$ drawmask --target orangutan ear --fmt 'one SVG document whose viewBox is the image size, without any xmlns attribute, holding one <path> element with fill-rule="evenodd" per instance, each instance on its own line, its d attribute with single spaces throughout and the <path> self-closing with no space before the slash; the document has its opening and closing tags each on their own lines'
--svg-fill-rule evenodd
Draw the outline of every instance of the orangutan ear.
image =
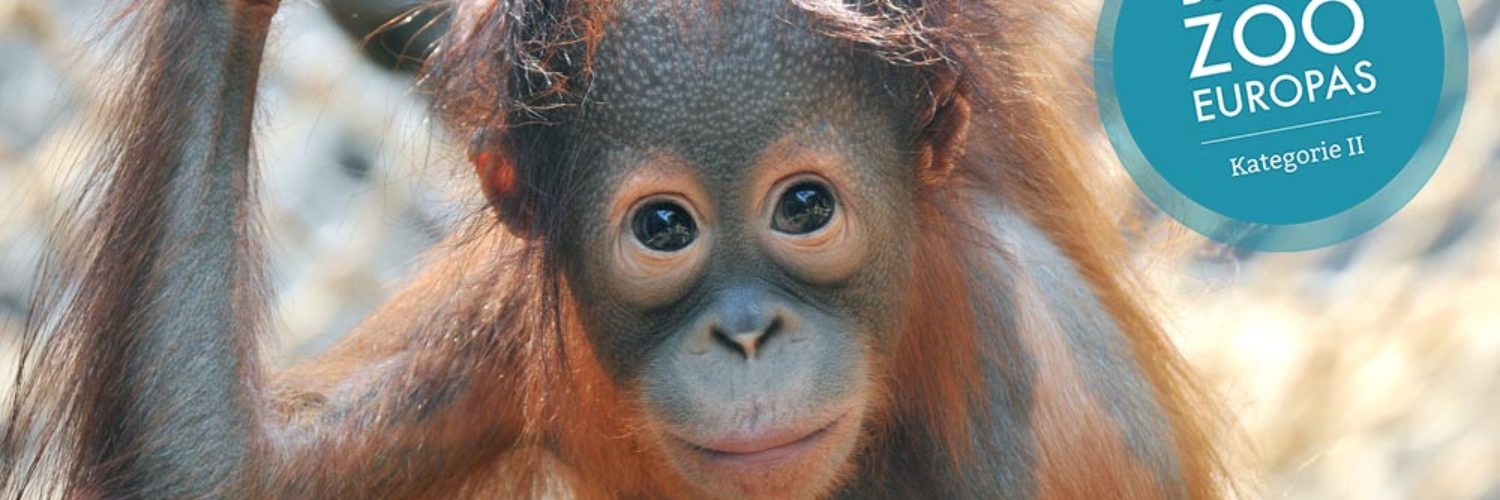
<svg viewBox="0 0 1500 500">
<path fill-rule="evenodd" d="M 478 132 L 470 142 L 468 157 L 475 170 L 481 189 L 500 220 L 511 232 L 519 236 L 527 237 L 531 234 L 532 210 L 521 184 L 518 165 L 500 134 L 493 132 Z"/>
<path fill-rule="evenodd" d="M 950 178 L 952 173 L 963 157 L 971 115 L 971 110 L 969 100 L 965 92 L 951 88 L 944 89 L 942 97 L 932 110 L 918 147 L 917 170 L 918 179 L 925 185 L 938 185 Z"/>
</svg>

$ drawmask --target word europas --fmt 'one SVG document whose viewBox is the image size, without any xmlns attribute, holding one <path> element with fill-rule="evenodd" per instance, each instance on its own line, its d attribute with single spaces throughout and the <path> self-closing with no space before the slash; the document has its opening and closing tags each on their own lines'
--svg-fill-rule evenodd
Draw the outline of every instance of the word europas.
<svg viewBox="0 0 1500 500">
<path fill-rule="evenodd" d="M 1230 35 L 1239 60 L 1257 67 L 1272 67 L 1284 62 L 1293 51 L 1300 34 L 1314 50 L 1330 56 L 1344 54 L 1356 46 L 1363 36 L 1365 24 L 1363 11 L 1356 0 L 1311 0 L 1300 14 L 1300 31 L 1290 14 L 1277 5 L 1260 3 L 1247 9 L 1236 18 Z M 1347 69 L 1335 63 L 1329 69 L 1303 68 L 1267 79 L 1250 79 L 1195 89 L 1191 97 L 1199 123 L 1268 111 L 1274 108 L 1287 109 L 1303 104 L 1373 93 L 1379 85 L 1370 60 L 1360 60 Z M 1203 28 L 1203 36 L 1190 75 L 1193 80 L 1232 73 L 1235 61 L 1222 59 L 1211 50 L 1219 38 L 1224 14 L 1219 12 L 1186 18 L 1183 25 L 1188 28 Z M 1346 8 L 1353 18 L 1353 29 L 1343 40 L 1331 42 L 1322 38 L 1314 28 L 1313 17 L 1325 6 Z M 1281 44 L 1277 50 L 1268 54 L 1256 53 L 1245 42 L 1246 25 L 1258 17 L 1267 17 L 1277 22 L 1281 32 Z M 1199 4 L 1202 0 L 1183 0 L 1183 6 Z"/>
</svg>

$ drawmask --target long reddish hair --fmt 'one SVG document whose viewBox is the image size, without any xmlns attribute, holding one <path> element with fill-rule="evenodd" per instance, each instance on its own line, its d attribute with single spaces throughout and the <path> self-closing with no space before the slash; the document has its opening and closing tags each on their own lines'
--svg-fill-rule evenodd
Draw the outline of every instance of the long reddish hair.
<svg viewBox="0 0 1500 500">
<path fill-rule="evenodd" d="M 972 416 L 989 410 L 984 369 L 1004 362 L 992 345 L 1014 335 L 983 326 L 969 278 L 1000 273 L 995 263 L 1011 258 L 981 214 L 980 199 L 1001 200 L 1049 237 L 1074 266 L 1126 338 L 1132 357 L 1164 412 L 1185 492 L 1196 498 L 1214 497 L 1224 469 L 1209 439 L 1219 421 L 1161 329 L 1133 292 L 1142 288 L 1131 272 L 1123 236 L 1084 176 L 1103 159 L 1095 157 L 1080 45 L 1088 31 L 1065 3 L 1048 0 L 931 0 L 916 8 L 901 0 L 789 0 L 819 32 L 921 76 L 925 106 L 911 127 L 917 131 L 915 189 L 921 234 L 902 344 L 876 367 L 883 399 L 865 444 L 865 457 L 902 445 L 886 439 L 895 429 L 913 430 L 950 462 L 969 460 L 978 430 Z M 293 438 L 338 448 L 340 455 L 290 456 L 268 480 L 300 483 L 257 485 L 273 492 L 301 491 L 299 484 L 322 485 L 319 496 L 342 497 L 410 493 L 512 496 L 575 488 L 581 496 L 651 496 L 692 490 L 641 437 L 639 399 L 605 375 L 572 315 L 568 285 L 551 250 L 560 237 L 559 216 L 544 197 L 524 196 L 525 171 L 499 175 L 484 169 L 519 168 L 515 160 L 480 161 L 481 179 L 505 179 L 506 189 L 489 189 L 494 205 L 435 251 L 435 265 L 369 322 L 373 333 L 356 332 L 317 362 L 277 375 L 306 383 L 273 399 L 294 408 L 264 417 L 289 419 L 297 435 L 270 434 L 252 446 L 273 455 Z M 434 112 L 452 132 L 493 154 L 525 148 L 511 131 L 576 103 L 615 7 L 609 0 L 449 0 L 450 35 L 429 61 L 421 86 L 434 97 Z M 44 346 L 28 355 L 0 458 L 33 457 L 0 474 L 0 490 L 26 489 L 33 473 L 98 439 L 68 429 L 99 432 L 97 408 L 114 396 L 94 386 L 67 392 L 78 380 L 99 382 L 124 369 L 91 362 L 122 349 L 109 321 L 130 314 L 96 305 L 131 304 L 102 294 L 134 293 L 137 287 L 85 286 L 54 291 L 65 313 L 56 342 L 38 342 L 48 325 L 32 325 L 26 346 Z M 134 80 L 153 84 L 121 108 L 125 132 L 110 138 L 106 153 L 125 152 L 104 174 L 131 188 L 101 203 L 153 209 L 154 204 L 122 197 L 166 183 L 160 169 L 136 168 L 164 155 L 153 131 L 173 129 L 180 109 L 164 105 L 181 73 L 164 70 L 173 53 L 150 52 Z M 297 419 L 316 420 L 323 399 L 348 398 L 334 385 L 369 371 L 369 352 L 398 353 L 401 383 L 367 382 L 376 392 L 368 406 L 355 401 L 337 429 L 298 425 Z M 450 459 L 390 466 L 396 476 L 349 482 L 383 449 L 462 448 Z M 240 277 L 236 313 L 255 317 L 234 322 L 249 330 L 261 324 L 259 276 Z M 196 19 L 161 21 L 168 0 L 140 2 L 141 33 L 155 36 Z M 1050 454 L 1043 448 L 1038 463 L 1060 470 L 1109 475 L 1084 453 Z M 65 284 L 135 283 L 146 277 L 116 273 L 149 267 L 118 265 L 92 274 L 54 279 Z M 128 210 L 104 210 L 96 232 L 158 228 Z M 117 253 L 99 245 L 85 246 L 77 257 L 146 258 L 123 236 Z M 1058 495 L 1103 494 L 1043 479 L 1038 491 Z M 59 474 L 89 487 L 106 478 L 81 476 L 91 470 L 74 464 Z M 51 407 L 41 403 L 43 392 L 56 389 L 71 396 Z M 253 332 L 240 332 L 234 349 L 253 351 Z M 40 428 L 41 453 L 29 454 L 33 428 Z M 179 37 L 161 51 L 197 43 Z M 254 364 L 239 379 L 260 381 Z M 245 248 L 244 262 L 259 262 L 253 248 Z M 423 413 L 446 402 L 444 412 Z"/>
<path fill-rule="evenodd" d="M 927 111 L 914 126 L 923 131 L 918 148 L 919 209 L 924 232 L 913 255 L 920 256 L 902 343 L 882 374 L 883 393 L 892 395 L 876 420 L 885 426 L 918 424 L 951 460 L 964 461 L 973 444 L 971 416 L 987 404 L 982 370 L 991 351 L 976 318 L 964 280 L 1003 251 L 987 235 L 972 192 L 1003 200 L 1049 237 L 1072 262 L 1127 339 L 1135 361 L 1167 417 L 1185 491 L 1193 498 L 1213 497 L 1228 477 L 1209 437 L 1220 423 L 1208 399 L 1154 318 L 1132 292 L 1143 287 L 1132 270 L 1120 222 L 1102 209 L 1098 189 L 1084 181 L 1105 159 L 1099 156 L 1091 120 L 1084 49 L 1090 33 L 1079 11 L 1067 2 L 934 0 L 913 8 L 900 1 L 790 0 L 791 6 L 806 13 L 820 32 L 921 74 L 926 84 Z M 436 111 L 459 136 L 492 137 L 575 101 L 570 91 L 586 84 L 593 55 L 609 25 L 613 1 L 542 2 L 497 0 L 456 3 L 451 13 L 452 33 L 430 62 L 424 85 L 436 96 Z M 683 487 L 651 473 L 665 460 L 629 436 L 639 413 L 590 358 L 589 346 L 567 320 L 566 285 L 547 256 L 545 236 L 516 250 L 518 273 L 533 278 L 545 302 L 525 305 L 535 326 L 492 339 L 500 352 L 522 353 L 532 359 L 510 365 L 528 393 L 517 398 L 539 444 L 553 424 L 564 424 L 580 442 L 605 437 L 623 449 L 563 445 L 582 477 L 609 477 L 608 485 L 630 491 Z M 551 224 L 539 201 L 500 208 L 526 213 L 544 235 Z M 638 463 L 623 463 L 611 455 L 647 456 Z"/>
</svg>

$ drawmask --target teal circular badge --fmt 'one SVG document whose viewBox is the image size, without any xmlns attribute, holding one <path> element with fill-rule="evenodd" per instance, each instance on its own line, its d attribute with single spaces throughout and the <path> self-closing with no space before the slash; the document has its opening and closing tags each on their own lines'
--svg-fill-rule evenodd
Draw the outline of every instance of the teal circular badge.
<svg viewBox="0 0 1500 500">
<path fill-rule="evenodd" d="M 1423 187 L 1445 154 L 1461 116 L 1468 75 L 1466 37 L 1456 0 L 1133 0 L 1108 0 L 1102 12 L 1095 48 L 1095 83 L 1100 113 L 1111 143 L 1133 179 L 1157 206 L 1192 229 L 1218 241 L 1252 250 L 1295 251 L 1327 246 L 1361 234 L 1393 215 Z"/>
</svg>

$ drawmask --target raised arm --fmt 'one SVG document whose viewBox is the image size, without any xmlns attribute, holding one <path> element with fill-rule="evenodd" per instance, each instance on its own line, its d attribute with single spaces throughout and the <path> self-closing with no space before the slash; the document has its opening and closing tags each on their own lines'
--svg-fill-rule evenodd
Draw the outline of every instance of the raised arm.
<svg viewBox="0 0 1500 500">
<path fill-rule="evenodd" d="M 112 110 L 115 127 L 99 152 L 101 163 L 72 219 L 69 251 L 55 258 L 22 346 L 24 352 L 4 443 L 0 493 L 121 498 L 269 497 L 418 492 L 437 480 L 483 462 L 508 444 L 503 408 L 480 413 L 474 406 L 494 403 L 449 369 L 462 362 L 465 375 L 479 375 L 504 365 L 480 363 L 462 355 L 478 348 L 462 341 L 429 341 L 434 328 L 497 328 L 494 317 L 463 310 L 456 296 L 472 299 L 508 283 L 493 256 L 505 242 L 489 232 L 450 246 L 454 255 L 356 333 L 356 340 L 331 352 L 315 369 L 299 369 L 271 379 L 262 374 L 257 341 L 265 312 L 251 148 L 257 84 L 267 33 L 279 3 L 273 0 L 149 0 L 131 4 L 121 24 L 135 52 L 118 60 L 127 68 Z M 437 276 L 452 284 L 455 270 L 481 265 L 490 267 L 487 285 L 439 295 L 423 287 Z M 463 259 L 466 255 L 487 255 L 483 262 Z"/>
<path fill-rule="evenodd" d="M 41 303 L 24 340 L 22 371 L 6 439 L 6 487 L 16 491 L 34 491 L 37 479 L 50 474 L 67 496 L 85 494 L 109 497 L 205 497 L 242 491 L 265 443 L 257 438 L 256 396 L 260 380 L 254 336 L 263 310 L 259 294 L 250 164 L 251 121 L 261 56 L 276 1 L 157 0 L 134 3 L 122 23 L 135 55 L 121 58 L 125 73 L 109 112 L 114 127 L 96 158 L 103 164 L 88 179 L 88 193 L 70 221 L 72 245 L 53 264 Z M 38 453 L 53 453 L 58 463 L 33 462 Z"/>
</svg>

